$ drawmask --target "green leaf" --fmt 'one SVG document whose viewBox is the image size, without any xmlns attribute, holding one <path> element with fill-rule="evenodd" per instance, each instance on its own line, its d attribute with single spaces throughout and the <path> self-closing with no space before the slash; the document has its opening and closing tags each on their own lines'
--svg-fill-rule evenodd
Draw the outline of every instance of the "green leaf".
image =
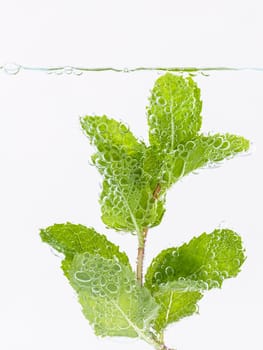
<svg viewBox="0 0 263 350">
<path fill-rule="evenodd" d="M 91 141 L 96 147 L 98 152 L 91 158 L 104 178 L 100 200 L 103 222 L 108 226 L 118 230 L 141 233 L 145 227 L 151 227 L 159 224 L 163 215 L 164 211 L 163 201 L 156 201 L 153 196 L 153 184 L 149 183 L 152 178 L 151 173 L 147 173 L 144 168 L 144 164 L 149 154 L 145 145 L 137 141 L 130 131 L 123 124 L 116 121 L 105 116 L 101 117 L 91 117 L 90 116 L 82 118 L 82 126 L 86 132 Z"/>
<path fill-rule="evenodd" d="M 150 184 L 142 183 L 139 177 L 136 184 L 134 169 L 125 167 L 120 170 L 119 177 L 117 175 L 112 179 L 103 181 L 103 187 L 100 200 L 103 222 L 109 227 L 119 230 L 141 233 L 145 227 L 152 227 L 159 224 L 163 216 L 165 209 L 162 201 L 156 201 L 151 190 Z M 127 178 L 130 174 L 133 179 L 131 182 L 131 178 Z M 125 168 L 126 173 L 123 173 Z"/>
<path fill-rule="evenodd" d="M 178 144 L 186 141 L 194 137 L 200 129 L 202 121 L 201 113 L 202 103 L 200 100 L 200 91 L 196 84 L 191 77 L 186 78 L 169 73 L 166 74 L 157 79 L 154 86 L 149 100 L 150 104 L 148 108 L 149 139 L 151 145 L 156 145 L 160 150 L 164 150 L 166 152 L 170 152 L 174 150 Z"/>
<path fill-rule="evenodd" d="M 123 153 L 121 160 L 117 163 L 109 165 L 114 175 L 104 177 L 103 187 L 100 200 L 103 222 L 108 226 L 120 230 L 131 232 L 141 232 L 146 227 L 151 227 L 159 224 L 164 212 L 163 202 L 154 200 L 153 195 L 153 191 L 149 180 L 150 176 L 143 170 L 144 156 L 144 152 L 132 157 Z"/>
<path fill-rule="evenodd" d="M 240 236 L 231 230 L 225 229 L 216 229 L 213 233 L 209 234 L 204 233 L 198 237 L 194 237 L 189 243 L 177 248 L 169 248 L 161 252 L 152 262 L 147 272 L 145 279 L 147 288 L 154 292 L 158 290 L 161 284 L 173 281 L 196 281 L 200 283 L 200 289 L 210 289 L 214 287 L 221 287 L 223 280 L 237 275 L 245 259 L 245 257 Z"/>
<path fill-rule="evenodd" d="M 202 293 L 200 293 L 200 286 L 195 286 L 194 281 L 187 281 L 181 282 L 176 281 L 172 282 L 169 282 L 161 286 L 159 290 L 154 295 L 155 300 L 160 306 L 159 314 L 155 320 L 153 326 L 155 330 L 159 333 L 163 331 L 167 326 L 169 324 L 180 320 L 181 318 L 192 315 L 198 311 L 197 303 L 202 297 Z"/>
<path fill-rule="evenodd" d="M 149 328 L 152 321 L 156 316 L 159 307 L 147 289 L 138 285 L 133 272 L 125 265 L 112 259 L 106 259 L 98 255 L 94 255 L 87 253 L 75 255 L 70 274 L 70 282 L 77 292 L 83 309 L 84 314 L 94 328 L 97 335 L 104 336 L 116 336 L 139 337 L 149 342 L 153 341 L 149 338 Z"/>
<path fill-rule="evenodd" d="M 202 291 L 221 286 L 224 279 L 236 276 L 240 270 L 245 258 L 240 237 L 233 231 L 226 229 L 218 230 L 210 234 L 203 233 L 201 236 L 193 238 L 189 243 L 177 248 L 169 248 L 161 252 L 152 262 L 145 277 L 145 286 L 150 290 L 156 301 L 160 306 L 159 313 L 153 324 L 154 329 L 158 332 L 162 332 L 168 324 L 175 322 L 186 316 L 189 316 L 198 310 L 197 303 L 202 297 Z"/>
<path fill-rule="evenodd" d="M 182 177 L 199 168 L 206 166 L 210 166 L 225 159 L 229 159 L 240 153 L 248 150 L 250 145 L 249 141 L 244 138 L 245 137 L 229 134 L 217 134 L 208 136 L 200 135 L 190 140 L 183 144 L 179 144 L 173 152 L 167 153 L 164 156 L 164 160 L 160 172 L 160 182 L 163 188 L 168 188 Z"/>
<path fill-rule="evenodd" d="M 64 224 L 56 224 L 40 231 L 40 234 L 42 241 L 48 243 L 52 247 L 66 256 L 62 263 L 62 268 L 66 276 L 68 276 L 68 272 L 71 266 L 72 260 L 75 254 L 87 252 L 94 254 L 99 254 L 105 258 L 115 258 L 123 264 L 129 266 L 129 261 L 127 255 L 124 253 L 119 251 L 119 247 L 107 240 L 106 236 L 98 233 L 92 228 L 88 228 L 82 225 L 78 225 L 70 223 Z"/>
<path fill-rule="evenodd" d="M 118 153 L 119 147 L 128 154 L 132 154 L 137 151 L 143 149 L 144 145 L 137 140 L 136 138 L 124 123 L 111 119 L 104 115 L 105 116 L 86 116 L 80 119 L 81 125 L 83 129 L 88 137 L 92 145 L 96 146 L 98 152 L 106 158 L 106 162 L 110 160 L 114 161 L 115 151 L 117 152 L 116 156 L 118 159 Z"/>
</svg>

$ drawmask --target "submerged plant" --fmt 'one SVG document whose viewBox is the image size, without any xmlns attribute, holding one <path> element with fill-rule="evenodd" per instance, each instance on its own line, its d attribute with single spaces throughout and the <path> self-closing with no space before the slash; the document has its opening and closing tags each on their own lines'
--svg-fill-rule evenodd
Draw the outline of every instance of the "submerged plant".
<svg viewBox="0 0 263 350">
<path fill-rule="evenodd" d="M 100 201 L 103 223 L 111 228 L 136 234 L 138 238 L 138 252 L 136 272 L 134 272 L 125 253 L 92 228 L 70 223 L 56 224 L 40 231 L 41 238 L 65 256 L 61 266 L 65 275 L 76 292 L 84 313 L 98 336 L 113 336 L 138 337 L 160 350 L 168 349 L 163 340 L 163 333 L 168 325 L 196 312 L 198 301 L 202 298 L 205 291 L 214 288 L 220 288 L 224 279 L 237 276 L 245 257 L 240 236 L 229 229 L 216 229 L 211 234 L 204 233 L 179 247 L 172 247 L 161 252 L 151 263 L 144 278 L 143 273 L 144 249 L 149 228 L 159 225 L 165 212 L 165 202 L 167 190 L 181 178 L 197 169 L 232 157 L 249 149 L 249 141 L 240 136 L 225 134 L 204 135 L 200 131 L 202 121 L 200 91 L 193 79 L 167 73 L 157 79 L 150 96 L 147 110 L 149 130 L 149 146 L 137 139 L 127 127 L 122 123 L 104 116 L 86 116 L 81 119 L 81 125 L 96 151 L 91 158 L 103 178 L 103 183 Z"/>
</svg>

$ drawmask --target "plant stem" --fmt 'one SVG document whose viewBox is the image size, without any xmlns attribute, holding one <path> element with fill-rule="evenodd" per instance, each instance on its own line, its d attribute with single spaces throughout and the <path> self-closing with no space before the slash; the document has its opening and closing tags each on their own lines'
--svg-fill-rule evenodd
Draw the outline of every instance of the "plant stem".
<svg viewBox="0 0 263 350">
<path fill-rule="evenodd" d="M 143 230 L 142 237 L 139 237 L 139 243 L 137 257 L 137 280 L 142 287 L 143 283 L 143 262 L 144 258 L 145 246 L 148 230 L 148 228 L 146 228 Z"/>
<path fill-rule="evenodd" d="M 145 245 L 148 232 L 148 227 L 147 227 L 143 230 L 142 234 L 138 234 L 138 244 L 137 263 L 137 272 L 136 270 L 137 276 L 137 280 L 142 287 L 143 283 L 143 265 L 145 249 Z M 154 201 L 157 201 L 159 197 L 160 191 L 161 193 L 161 187 L 159 183 L 158 183 L 153 193 L 153 197 Z"/>
</svg>

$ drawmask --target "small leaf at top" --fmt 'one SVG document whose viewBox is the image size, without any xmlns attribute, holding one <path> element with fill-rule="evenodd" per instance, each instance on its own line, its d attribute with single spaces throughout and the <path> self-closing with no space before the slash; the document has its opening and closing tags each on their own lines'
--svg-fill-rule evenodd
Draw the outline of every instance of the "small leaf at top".
<svg viewBox="0 0 263 350">
<path fill-rule="evenodd" d="M 200 99 L 200 90 L 191 77 L 186 78 L 169 73 L 166 74 L 157 79 L 153 88 L 150 98 L 149 97 L 150 104 L 147 111 L 148 113 L 149 135 L 150 145 L 156 145 L 161 151 L 170 152 L 174 150 L 178 144 L 186 141 L 194 137 L 201 128 L 202 118 L 200 114 L 201 113 L 202 103 Z"/>
<path fill-rule="evenodd" d="M 147 272 L 145 279 L 145 285 L 154 292 L 158 290 L 161 284 L 169 282 L 183 280 L 198 281 L 201 285 L 200 289 L 210 289 L 214 287 L 221 287 L 223 280 L 237 275 L 245 259 L 245 257 L 240 236 L 231 230 L 225 229 L 216 229 L 213 233 L 209 234 L 204 233 L 198 237 L 194 237 L 189 243 L 176 248 L 169 248 L 161 252 L 152 262 Z"/>
<path fill-rule="evenodd" d="M 94 328 L 97 335 L 104 336 L 116 336 L 139 337 L 151 343 L 149 333 L 149 328 L 152 321 L 156 317 L 159 306 L 146 288 L 139 286 L 136 280 L 135 275 L 127 266 L 112 259 L 106 259 L 100 256 L 84 253 L 75 256 L 70 273 L 70 282 L 77 292 L 83 309 L 84 314 Z"/>
</svg>

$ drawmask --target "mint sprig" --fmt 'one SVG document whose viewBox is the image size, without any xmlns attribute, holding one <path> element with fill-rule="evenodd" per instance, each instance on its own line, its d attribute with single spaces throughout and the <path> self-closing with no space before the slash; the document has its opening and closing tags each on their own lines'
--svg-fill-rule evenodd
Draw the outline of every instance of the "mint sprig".
<svg viewBox="0 0 263 350">
<path fill-rule="evenodd" d="M 214 230 L 211 234 L 204 233 L 179 247 L 172 247 L 163 251 L 154 258 L 147 271 L 144 284 L 143 271 L 144 250 L 149 228 L 159 225 L 165 212 L 166 195 L 169 188 L 180 179 L 199 168 L 206 167 L 230 158 L 249 149 L 250 142 L 243 137 L 231 134 L 204 134 L 200 131 L 202 122 L 200 90 L 193 79 L 167 73 L 157 79 L 150 95 L 147 110 L 149 130 L 149 144 L 138 140 L 127 126 L 120 122 L 105 116 L 86 116 L 81 119 L 81 126 L 95 149 L 92 159 L 103 179 L 102 190 L 100 195 L 101 217 L 106 226 L 119 231 L 129 232 L 138 236 L 138 251 L 136 273 L 132 269 L 127 255 L 103 235 L 91 228 L 70 223 L 58 224 L 42 229 L 40 233 L 42 240 L 64 255 L 61 267 L 78 296 L 84 314 L 99 336 L 114 336 L 139 337 L 160 350 L 169 350 L 163 343 L 163 333 L 168 325 L 193 314 L 198 310 L 198 302 L 207 290 L 214 288 L 221 288 L 223 281 L 238 274 L 245 259 L 244 249 L 239 234 L 229 229 Z"/>
</svg>

